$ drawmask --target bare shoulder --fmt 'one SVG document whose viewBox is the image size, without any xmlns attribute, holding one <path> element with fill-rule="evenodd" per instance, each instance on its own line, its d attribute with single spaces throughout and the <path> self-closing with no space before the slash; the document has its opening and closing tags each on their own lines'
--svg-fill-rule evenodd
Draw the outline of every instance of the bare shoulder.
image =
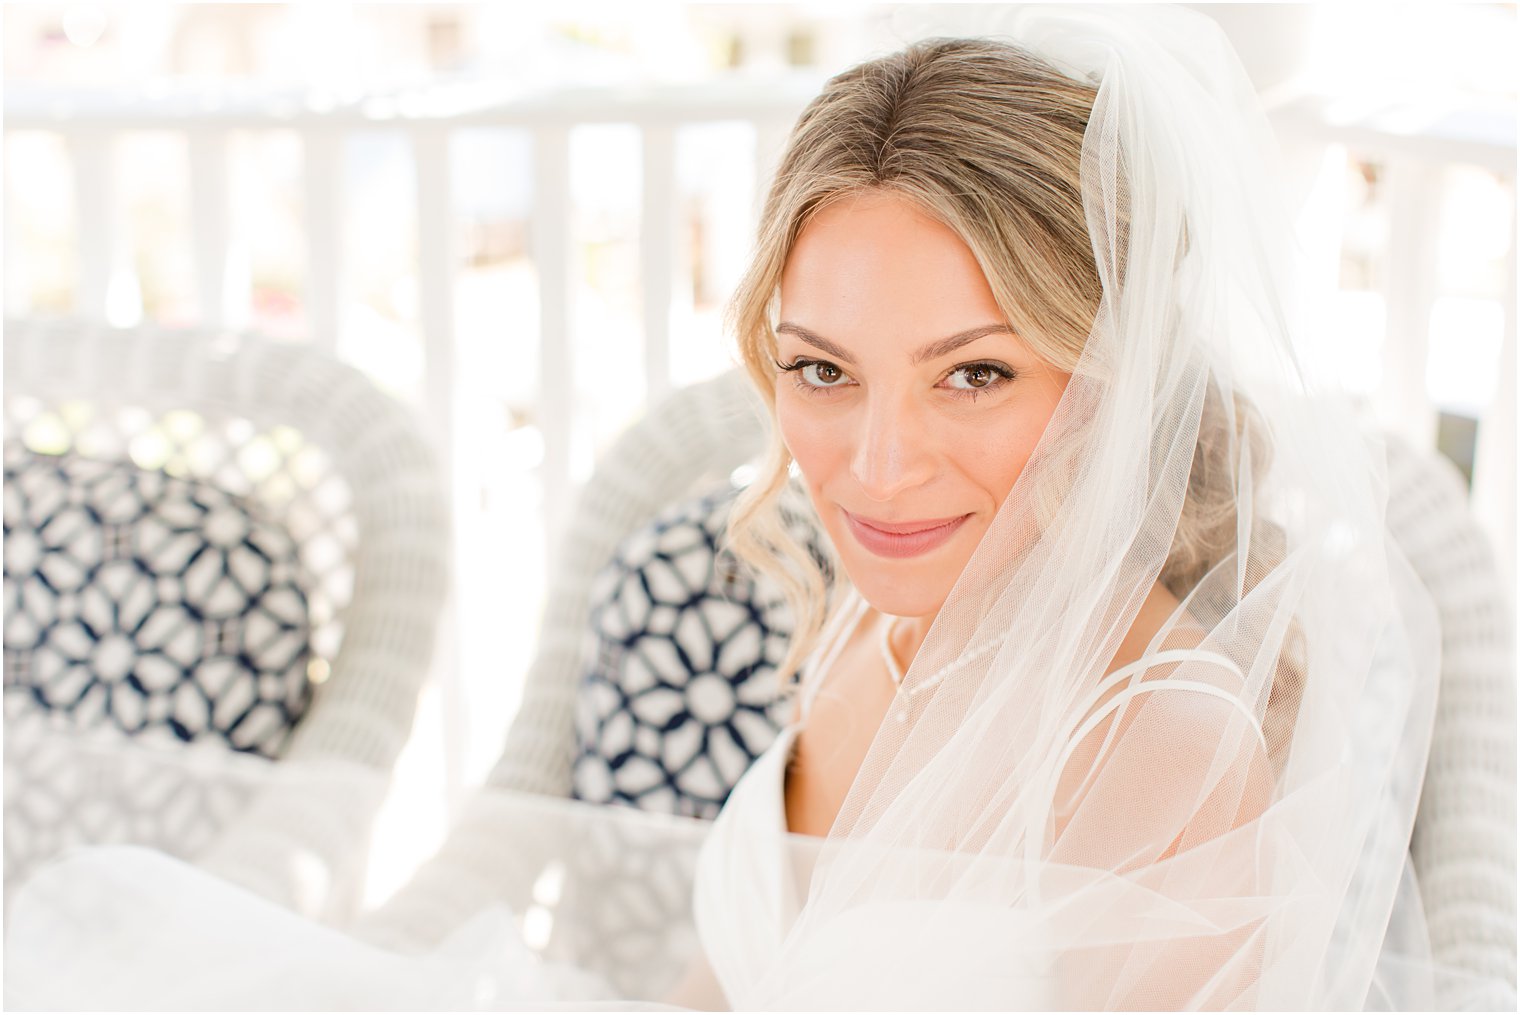
<svg viewBox="0 0 1520 1015">
<path fill-rule="evenodd" d="M 1201 625 L 1185 611 L 1179 612 L 1182 602 L 1158 581 L 1150 590 L 1129 630 L 1120 645 L 1108 668 L 1111 672 L 1140 659 L 1157 636 L 1166 631 L 1159 648 L 1195 648 L 1203 641 L 1204 631 Z"/>
<path fill-rule="evenodd" d="M 1243 677 L 1230 661 L 1219 653 L 1207 651 L 1208 630 L 1184 608 L 1180 600 L 1158 582 L 1153 586 L 1105 673 L 1109 674 L 1153 656 L 1156 657 L 1129 680 L 1115 682 L 1092 700 L 1086 714 L 1101 712 L 1111 699 L 1137 680 L 1146 689 L 1159 690 L 1169 678 L 1185 676 L 1189 689 L 1206 682 L 1230 696 L 1243 692 Z M 1191 694 L 1179 696 L 1167 695 L 1164 701 L 1152 702 L 1146 710 L 1154 721 L 1177 712 L 1178 721 L 1199 722 L 1198 711 L 1234 710 L 1225 697 L 1203 698 Z"/>
<path fill-rule="evenodd" d="M 1150 647 L 1163 654 L 1128 679 L 1115 680 L 1087 706 L 1057 787 L 1056 808 L 1059 826 L 1106 773 L 1114 776 L 1114 784 L 1130 785 L 1140 770 L 1166 777 L 1140 780 L 1176 805 L 1124 810 L 1125 819 L 1111 830 L 1116 841 L 1157 831 L 1147 824 L 1165 814 L 1187 813 L 1189 834 L 1201 842 L 1263 811 L 1271 799 L 1271 770 L 1263 742 L 1246 703 L 1237 697 L 1243 691 L 1241 674 L 1223 654 L 1209 650 L 1207 629 L 1158 583 L 1148 596 L 1110 666 L 1109 673 L 1146 658 Z M 1165 830 L 1176 835 L 1181 826 Z M 1132 855 L 1121 848 L 1115 855 Z"/>
</svg>

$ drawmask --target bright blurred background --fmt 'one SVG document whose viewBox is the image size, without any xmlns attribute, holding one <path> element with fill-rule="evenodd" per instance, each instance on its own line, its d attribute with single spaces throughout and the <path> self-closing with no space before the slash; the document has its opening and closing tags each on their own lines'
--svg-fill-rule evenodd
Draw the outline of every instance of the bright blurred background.
<svg viewBox="0 0 1520 1015">
<path fill-rule="evenodd" d="M 792 118 L 828 74 L 926 35 L 995 33 L 1005 8 L 973 5 L 811 4 L 179 4 L 5 4 L 4 293 L 6 315 L 243 327 L 331 350 L 417 410 L 442 454 L 455 508 L 454 590 L 434 676 L 382 821 L 369 892 L 378 899 L 441 836 L 451 811 L 497 756 L 528 664 L 556 525 L 601 450 L 666 389 L 712 376 L 734 363 L 721 309 L 746 261 L 760 192 Z M 1515 533 L 1515 137 L 1517 29 L 1515 5 L 1239 5 L 1194 5 L 1222 23 L 1246 61 L 1280 137 L 1285 194 L 1296 213 L 1304 266 L 1304 363 L 1314 377 L 1350 388 L 1373 419 L 1420 447 L 1440 449 L 1464 472 L 1513 592 Z"/>
</svg>

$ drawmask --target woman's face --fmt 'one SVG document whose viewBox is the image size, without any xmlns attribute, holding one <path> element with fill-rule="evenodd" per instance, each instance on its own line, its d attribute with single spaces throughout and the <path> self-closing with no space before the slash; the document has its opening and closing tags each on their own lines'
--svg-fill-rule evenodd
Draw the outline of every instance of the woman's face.
<svg viewBox="0 0 1520 1015">
<path fill-rule="evenodd" d="M 972 252 L 956 233 L 899 196 L 873 190 L 831 204 L 806 225 L 787 260 L 781 282 L 776 405 L 782 436 L 806 480 L 813 502 L 851 580 L 868 602 L 886 614 L 919 617 L 936 614 L 1019 475 L 1056 408 L 1069 376 L 1044 364 L 1009 330 Z"/>
</svg>

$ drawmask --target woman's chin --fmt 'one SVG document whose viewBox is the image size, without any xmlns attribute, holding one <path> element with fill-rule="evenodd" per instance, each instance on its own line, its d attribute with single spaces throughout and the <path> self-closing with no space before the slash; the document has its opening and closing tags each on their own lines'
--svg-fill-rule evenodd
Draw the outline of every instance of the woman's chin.
<svg viewBox="0 0 1520 1015">
<path fill-rule="evenodd" d="M 913 575 L 909 569 L 899 567 L 894 569 L 897 573 L 883 573 L 889 569 L 870 566 L 851 566 L 851 562 L 845 561 L 844 567 L 854 587 L 872 608 L 883 614 L 905 617 L 922 617 L 937 614 L 945 599 L 954 580 L 941 583 L 923 575 Z"/>
</svg>

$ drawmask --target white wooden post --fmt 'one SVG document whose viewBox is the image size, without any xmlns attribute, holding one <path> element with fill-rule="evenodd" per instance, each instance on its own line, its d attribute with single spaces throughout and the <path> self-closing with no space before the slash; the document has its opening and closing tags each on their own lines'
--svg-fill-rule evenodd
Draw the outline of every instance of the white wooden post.
<svg viewBox="0 0 1520 1015">
<path fill-rule="evenodd" d="M 543 442 L 542 484 L 545 526 L 550 546 L 554 545 L 570 505 L 570 475 L 575 387 L 573 377 L 572 325 L 573 277 L 569 167 L 569 127 L 543 126 L 534 131 L 534 197 L 531 224 L 531 248 L 538 275 L 540 306 L 540 343 L 537 418 Z"/>
<path fill-rule="evenodd" d="M 671 312 L 677 244 L 676 234 L 677 200 L 674 129 L 667 125 L 650 125 L 643 128 L 643 188 L 640 261 L 642 290 L 644 345 L 647 402 L 654 404 L 670 387 Z"/>
<path fill-rule="evenodd" d="M 1402 436 L 1419 450 L 1433 448 L 1436 434 L 1436 411 L 1427 393 L 1426 378 L 1430 323 L 1436 276 L 1436 231 L 1440 202 L 1441 167 L 1414 161 L 1390 161 L 1387 172 L 1390 227 L 1385 295 L 1387 318 L 1383 356 L 1383 376 L 1377 397 L 1381 422 Z"/>
<path fill-rule="evenodd" d="M 418 229 L 419 269 L 419 301 L 424 353 L 424 398 L 427 415 L 435 431 L 439 453 L 450 465 L 454 454 L 455 419 L 453 411 L 456 366 L 454 284 L 457 257 L 449 160 L 449 129 L 440 125 L 413 128 L 410 137 L 414 156 Z"/>
<path fill-rule="evenodd" d="M 199 315 L 203 323 L 217 327 L 244 327 L 248 322 L 250 280 L 232 191 L 227 132 L 217 129 L 189 130 L 187 139 L 190 174 L 192 243 Z"/>
<path fill-rule="evenodd" d="M 445 788 L 450 815 L 456 814 L 464 796 L 466 759 L 469 755 L 468 699 L 459 665 L 461 579 L 472 563 L 463 556 L 479 493 L 466 482 L 471 477 L 458 468 L 457 358 L 454 290 L 457 262 L 450 154 L 451 129 L 440 123 L 412 128 L 410 135 L 415 167 L 420 321 L 424 348 L 424 411 L 433 434 L 441 475 L 451 492 L 453 543 L 452 556 L 453 592 L 442 613 L 434 672 L 438 678 Z"/>
<path fill-rule="evenodd" d="M 131 241 L 114 171 L 117 136 L 107 131 L 88 129 L 69 133 L 68 140 L 74 171 L 78 264 L 74 302 L 75 312 L 84 317 L 124 326 L 138 323 L 141 315 L 141 301 L 131 257 Z"/>
<path fill-rule="evenodd" d="M 305 208 L 307 265 L 305 302 L 312 339 L 317 347 L 331 355 L 336 354 L 343 320 L 343 265 L 344 189 L 342 185 L 344 136 L 332 129 L 318 126 L 303 133 L 304 155 L 303 191 Z"/>
<path fill-rule="evenodd" d="M 1319 136 L 1287 133 L 1280 136 L 1288 195 L 1295 213 L 1293 234 L 1282 254 L 1293 267 L 1294 291 L 1299 295 L 1302 324 L 1293 331 L 1300 363 L 1315 382 L 1342 381 L 1337 375 L 1346 356 L 1340 351 L 1346 338 L 1327 322 L 1332 320 L 1339 273 L 1344 224 L 1341 212 L 1346 192 L 1346 149 L 1338 144 L 1326 144 Z"/>
<path fill-rule="evenodd" d="M 21 317 L 31 312 L 31 281 L 27 269 L 27 255 L 23 248 L 19 218 L 14 210 L 20 206 L 13 187 L 14 173 L 6 173 L 5 177 L 4 210 L 0 214 L 3 219 L 4 309 L 6 316 Z M 14 164 L 8 138 L 5 155 L 7 165 Z"/>
</svg>

